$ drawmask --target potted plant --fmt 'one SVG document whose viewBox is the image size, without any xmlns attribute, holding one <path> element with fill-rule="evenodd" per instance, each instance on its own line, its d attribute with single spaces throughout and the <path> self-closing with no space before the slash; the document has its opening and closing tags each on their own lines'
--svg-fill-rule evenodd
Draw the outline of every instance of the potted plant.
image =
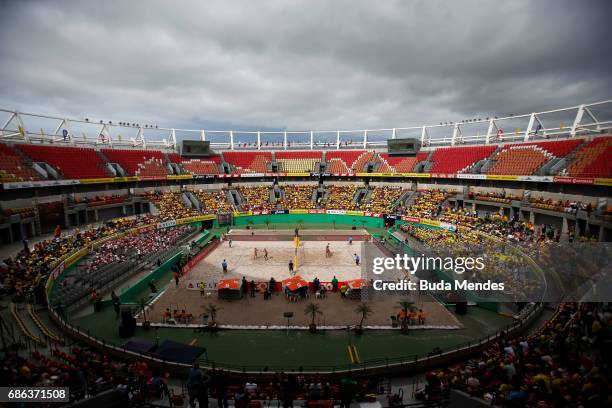
<svg viewBox="0 0 612 408">
<path fill-rule="evenodd" d="M 361 317 L 359 324 L 355 326 L 355 331 L 358 335 L 363 333 L 363 324 L 366 318 L 374 312 L 372 310 L 367 303 L 361 303 L 355 308 L 355 313 L 359 314 Z"/>
<path fill-rule="evenodd" d="M 208 328 L 211 330 L 216 330 L 217 326 L 216 318 L 219 311 L 220 311 L 220 307 L 211 302 L 207 304 L 209 305 L 204 305 L 204 312 L 209 315 L 210 320 L 209 320 L 208 324 Z"/>
<path fill-rule="evenodd" d="M 317 328 L 316 324 L 315 323 L 315 319 L 317 315 L 321 315 L 323 314 L 321 310 L 319 305 L 313 302 L 310 302 L 305 308 L 304 313 L 311 316 L 311 322 L 309 326 L 309 330 L 311 333 L 315 333 Z"/>
<path fill-rule="evenodd" d="M 142 313 L 143 317 L 142 329 L 147 330 L 150 328 L 150 323 L 147 319 L 146 309 L 147 305 L 147 301 L 145 297 L 141 298 L 137 301 L 137 303 L 138 307 Z"/>
<path fill-rule="evenodd" d="M 413 310 L 415 309 L 414 303 L 406 300 L 403 300 L 398 302 L 399 306 L 400 306 L 404 316 L 402 320 L 401 321 L 401 331 L 404 335 L 408 333 L 408 313 Z"/>
</svg>

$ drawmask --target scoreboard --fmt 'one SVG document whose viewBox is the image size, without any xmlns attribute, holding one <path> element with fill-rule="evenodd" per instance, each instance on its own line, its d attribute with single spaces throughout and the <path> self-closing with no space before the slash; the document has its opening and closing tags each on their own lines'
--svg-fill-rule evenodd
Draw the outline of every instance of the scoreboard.
<svg viewBox="0 0 612 408">
<path fill-rule="evenodd" d="M 181 143 L 181 150 L 180 154 L 183 156 L 207 156 L 211 154 L 210 147 L 210 141 L 188 140 L 183 140 Z"/>
<path fill-rule="evenodd" d="M 421 143 L 419 139 L 413 138 L 401 138 L 399 139 L 388 139 L 387 142 L 388 153 L 391 155 L 403 155 L 412 156 L 416 155 L 419 151 L 421 147 Z"/>
</svg>

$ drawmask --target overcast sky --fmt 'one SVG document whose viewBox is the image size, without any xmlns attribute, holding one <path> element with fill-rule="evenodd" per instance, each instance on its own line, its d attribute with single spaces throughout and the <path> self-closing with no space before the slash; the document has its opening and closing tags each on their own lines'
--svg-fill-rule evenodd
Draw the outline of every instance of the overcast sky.
<svg viewBox="0 0 612 408">
<path fill-rule="evenodd" d="M 612 98 L 612 55 L 611 51 L 612 1 L 541 0 L 537 1 L 387 1 L 276 1 L 161 1 L 157 2 L 95 1 L 4 1 L 0 19 L 0 107 L 73 117 L 153 123 L 169 127 L 300 129 L 355 129 L 420 125 L 481 116 L 522 113 Z"/>
</svg>

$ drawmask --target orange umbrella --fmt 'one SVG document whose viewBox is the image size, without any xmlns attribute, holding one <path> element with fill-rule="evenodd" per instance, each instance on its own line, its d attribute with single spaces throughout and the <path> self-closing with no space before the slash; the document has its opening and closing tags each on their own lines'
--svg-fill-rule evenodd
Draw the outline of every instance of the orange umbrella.
<svg viewBox="0 0 612 408">
<path fill-rule="evenodd" d="M 281 282 L 286 285 L 289 282 L 295 280 L 305 280 L 298 274 L 293 276 L 282 280 Z"/>
<path fill-rule="evenodd" d="M 301 276 L 297 275 L 293 277 L 283 280 L 282 282 L 289 290 L 294 291 L 299 289 L 303 287 L 307 287 L 308 286 L 308 282 L 304 280 Z"/>
<path fill-rule="evenodd" d="M 241 281 L 240 280 L 236 278 L 237 279 L 228 279 L 219 281 L 217 288 L 219 290 L 224 289 L 237 290 L 239 289 L 241 285 Z"/>
<path fill-rule="evenodd" d="M 348 281 L 346 283 L 350 289 L 360 289 L 367 286 L 367 281 L 364 279 L 356 279 Z"/>
</svg>

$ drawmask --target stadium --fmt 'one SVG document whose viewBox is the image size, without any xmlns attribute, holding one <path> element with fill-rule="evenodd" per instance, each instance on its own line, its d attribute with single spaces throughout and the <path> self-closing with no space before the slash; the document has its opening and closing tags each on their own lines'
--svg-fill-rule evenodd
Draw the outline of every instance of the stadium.
<svg viewBox="0 0 612 408">
<path fill-rule="evenodd" d="M 367 129 L 307 130 L 236 126 L 186 127 L 187 116 L 173 124 L 142 119 L 126 110 L 120 120 L 60 113 L 49 101 L 49 110 L 31 111 L 0 106 L 0 329 L 3 376 L 0 385 L 14 391 L 0 402 L 23 402 L 32 406 L 237 407 L 288 406 L 309 407 L 585 407 L 610 405 L 610 287 L 610 242 L 612 238 L 612 99 L 582 100 L 572 105 L 551 97 L 547 109 L 495 116 L 486 105 L 476 108 L 482 115 L 453 121 Z M 27 389 L 67 390 L 54 402 L 33 399 Z"/>
</svg>

